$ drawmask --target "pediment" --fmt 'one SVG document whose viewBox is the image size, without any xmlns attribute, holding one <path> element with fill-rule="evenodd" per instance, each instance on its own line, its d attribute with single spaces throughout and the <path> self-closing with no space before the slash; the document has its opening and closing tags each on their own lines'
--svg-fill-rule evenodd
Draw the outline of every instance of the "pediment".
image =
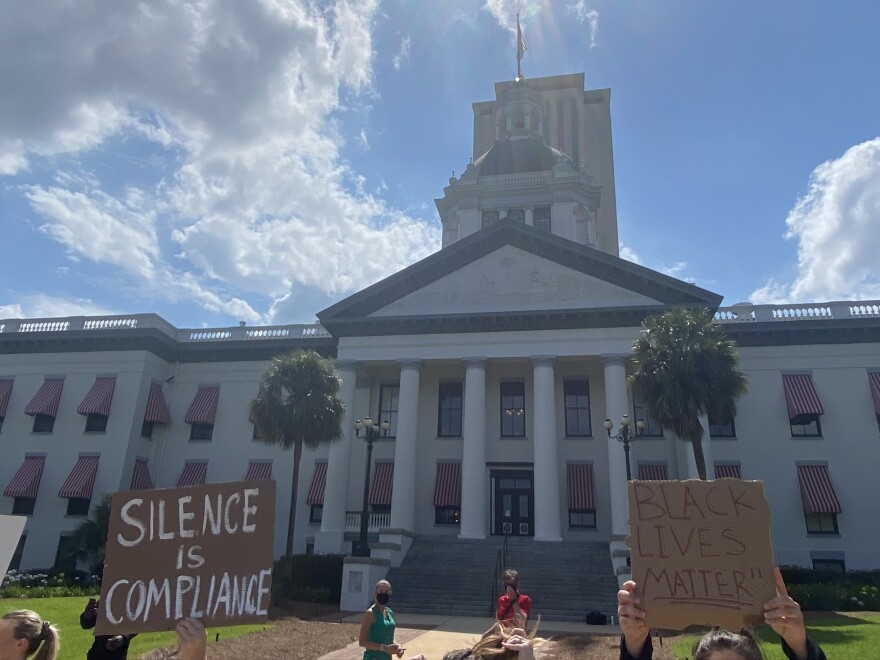
<svg viewBox="0 0 880 660">
<path fill-rule="evenodd" d="M 441 314 L 460 314 L 514 312 L 546 310 L 657 306 L 661 301 L 600 279 L 510 245 L 504 246 L 372 312 L 369 316 L 378 317 Z"/>
</svg>

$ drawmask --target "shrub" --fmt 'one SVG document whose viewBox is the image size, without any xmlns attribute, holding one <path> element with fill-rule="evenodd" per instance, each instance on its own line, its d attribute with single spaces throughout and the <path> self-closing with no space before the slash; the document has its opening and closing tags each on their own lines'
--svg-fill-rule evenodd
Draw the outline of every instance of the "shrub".
<svg viewBox="0 0 880 660">
<path fill-rule="evenodd" d="M 343 555 L 313 555 L 295 555 L 279 559 L 274 565 L 272 591 L 274 600 L 285 598 L 315 602 L 338 602 L 341 595 L 343 563 Z"/>
<path fill-rule="evenodd" d="M 39 598 L 61 596 L 73 596 L 94 595 L 99 591 L 97 576 L 92 576 L 78 571 L 68 572 L 57 569 L 38 569 L 21 572 L 10 570 L 0 584 L 0 598 L 17 598 L 26 597 Z"/>
</svg>

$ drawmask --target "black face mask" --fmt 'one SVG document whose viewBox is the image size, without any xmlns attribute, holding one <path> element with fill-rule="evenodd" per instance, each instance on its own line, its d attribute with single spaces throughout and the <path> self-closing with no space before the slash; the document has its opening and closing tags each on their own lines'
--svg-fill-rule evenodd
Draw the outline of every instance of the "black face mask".
<svg viewBox="0 0 880 660">
<path fill-rule="evenodd" d="M 383 605 L 387 604 L 390 598 L 390 594 L 386 593 L 376 593 L 376 602 Z"/>
</svg>

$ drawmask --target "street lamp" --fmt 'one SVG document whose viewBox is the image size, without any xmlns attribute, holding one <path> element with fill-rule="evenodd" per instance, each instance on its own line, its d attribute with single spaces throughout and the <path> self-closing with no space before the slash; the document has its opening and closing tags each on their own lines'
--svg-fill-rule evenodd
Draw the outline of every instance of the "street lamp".
<svg viewBox="0 0 880 660">
<path fill-rule="evenodd" d="M 353 556 L 370 557 L 370 550 L 368 542 L 368 499 L 370 475 L 371 459 L 374 441 L 380 436 L 387 437 L 390 425 L 387 420 L 376 426 L 370 417 L 365 417 L 363 421 L 359 419 L 354 423 L 357 438 L 363 438 L 367 444 L 367 448 L 362 506 L 360 524 L 360 532 L 358 541 L 353 544 L 352 552 Z"/>
<path fill-rule="evenodd" d="M 606 418 L 603 424 L 609 438 L 613 437 L 617 440 L 623 443 L 626 460 L 626 471 L 627 481 L 631 480 L 631 472 L 629 452 L 630 452 L 630 443 L 633 438 L 630 428 L 631 421 L 628 414 L 624 414 L 620 421 L 620 430 L 614 437 L 612 434 L 613 424 L 611 420 Z M 644 420 L 640 419 L 636 423 L 636 435 L 641 435 L 645 425 Z"/>
</svg>

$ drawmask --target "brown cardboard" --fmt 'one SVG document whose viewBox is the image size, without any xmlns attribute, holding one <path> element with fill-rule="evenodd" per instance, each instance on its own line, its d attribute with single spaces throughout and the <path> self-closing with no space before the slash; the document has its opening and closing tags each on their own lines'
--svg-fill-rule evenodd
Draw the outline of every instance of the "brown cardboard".
<svg viewBox="0 0 880 660">
<path fill-rule="evenodd" d="M 200 485 L 195 487 L 121 492 L 113 494 L 106 555 L 96 633 L 102 635 L 171 630 L 179 618 L 190 616 L 201 619 L 209 627 L 266 621 L 270 598 L 275 512 L 275 482 L 270 480 L 255 481 Z"/>
<path fill-rule="evenodd" d="M 775 596 L 773 554 L 770 536 L 770 513 L 761 482 L 726 478 L 712 481 L 629 481 L 630 544 L 632 572 L 649 627 L 680 630 L 692 624 L 713 625 L 736 631 L 763 621 L 763 604 Z"/>
</svg>

